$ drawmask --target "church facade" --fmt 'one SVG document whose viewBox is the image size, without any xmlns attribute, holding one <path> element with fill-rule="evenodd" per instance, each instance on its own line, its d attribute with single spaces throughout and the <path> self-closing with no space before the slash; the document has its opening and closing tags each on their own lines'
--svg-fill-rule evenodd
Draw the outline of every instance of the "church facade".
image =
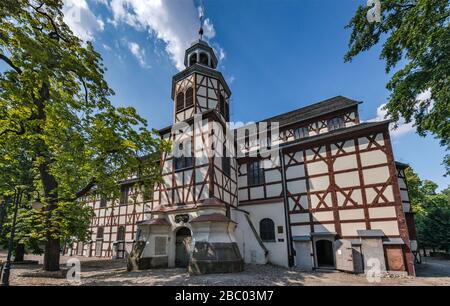
<svg viewBox="0 0 450 306">
<path fill-rule="evenodd" d="M 252 124 L 232 129 L 230 125 L 230 101 L 231 91 L 221 73 L 216 69 L 218 62 L 213 50 L 205 41 L 197 40 L 185 52 L 185 69 L 174 76 L 172 82 L 172 98 L 174 102 L 173 125 L 159 131 L 161 138 L 172 141 L 173 151 L 162 154 L 160 162 L 162 181 L 155 185 L 152 198 L 145 198 L 136 184 L 138 177 L 120 183 L 122 196 L 117 204 L 96 197 L 92 203 L 96 215 L 91 224 L 92 238 L 90 242 L 75 244 L 70 250 L 71 254 L 90 256 L 113 257 L 136 256 L 137 268 L 187 267 L 191 273 L 236 272 L 243 270 L 245 263 L 262 264 L 269 263 L 287 267 L 296 266 L 303 270 L 330 269 L 361 273 L 375 265 L 382 271 L 403 271 L 414 276 L 413 251 L 417 248 L 413 215 L 411 211 L 404 174 L 405 165 L 395 162 L 389 132 L 389 121 L 360 123 L 358 111 L 359 102 L 340 96 L 335 97 Z"/>
</svg>

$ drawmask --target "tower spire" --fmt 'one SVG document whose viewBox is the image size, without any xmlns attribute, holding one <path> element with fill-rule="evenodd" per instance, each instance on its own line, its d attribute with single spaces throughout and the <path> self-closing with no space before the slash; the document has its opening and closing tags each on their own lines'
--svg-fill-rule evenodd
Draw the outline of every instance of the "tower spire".
<svg viewBox="0 0 450 306">
<path fill-rule="evenodd" d="M 198 9 L 199 13 L 200 26 L 198 31 L 199 37 L 200 35 L 200 40 L 202 40 L 204 32 L 203 28 L 204 12 L 203 4 L 201 3 Z"/>
</svg>

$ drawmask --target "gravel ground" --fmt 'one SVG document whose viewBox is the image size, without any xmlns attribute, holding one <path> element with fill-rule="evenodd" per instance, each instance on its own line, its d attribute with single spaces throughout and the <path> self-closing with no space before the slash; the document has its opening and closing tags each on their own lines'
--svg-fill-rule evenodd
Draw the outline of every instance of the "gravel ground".
<svg viewBox="0 0 450 306">
<path fill-rule="evenodd" d="M 85 286 L 106 285 L 143 285 L 147 286 L 158 285 L 202 285 L 213 286 L 218 285 L 231 286 L 304 285 L 318 285 L 322 286 L 337 285 L 373 285 L 366 280 L 365 275 L 355 275 L 338 272 L 305 272 L 295 269 L 290 269 L 269 265 L 246 265 L 244 272 L 231 274 L 215 274 L 195 276 L 190 276 L 185 269 L 163 269 L 127 272 L 125 260 L 115 260 L 79 257 L 81 264 L 81 282 L 70 282 L 63 278 L 25 277 L 24 275 L 34 273 L 40 269 L 43 257 L 37 256 L 27 256 L 26 260 L 40 260 L 40 265 L 13 265 L 10 281 L 11 285 L 81 285 Z M 380 283 L 374 285 L 450 285 L 450 261 L 441 260 L 433 258 L 425 258 L 424 263 L 417 266 L 417 277 L 393 276 L 382 278 Z M 68 259 L 74 257 L 61 257 L 62 268 Z M 4 253 L 0 253 L 0 260 L 4 259 Z"/>
</svg>

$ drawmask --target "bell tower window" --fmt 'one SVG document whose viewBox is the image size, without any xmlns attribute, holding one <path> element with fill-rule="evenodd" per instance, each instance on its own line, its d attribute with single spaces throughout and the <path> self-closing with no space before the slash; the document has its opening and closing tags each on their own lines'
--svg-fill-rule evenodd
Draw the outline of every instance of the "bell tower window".
<svg viewBox="0 0 450 306">
<path fill-rule="evenodd" d="M 201 54 L 200 52 L 200 59 L 199 63 L 203 65 L 208 66 L 209 64 L 209 59 L 207 54 L 202 52 Z"/>
<path fill-rule="evenodd" d="M 189 107 L 193 105 L 193 88 L 191 87 L 187 89 L 186 94 L 185 100 L 186 98 L 185 105 L 187 107 Z"/>
<path fill-rule="evenodd" d="M 194 53 L 189 57 L 189 66 L 191 66 L 197 63 L 197 55 L 198 54 Z"/>
<path fill-rule="evenodd" d="M 184 94 L 185 93 L 181 92 L 177 94 L 176 101 L 176 111 L 179 111 L 183 109 L 184 107 Z"/>
</svg>

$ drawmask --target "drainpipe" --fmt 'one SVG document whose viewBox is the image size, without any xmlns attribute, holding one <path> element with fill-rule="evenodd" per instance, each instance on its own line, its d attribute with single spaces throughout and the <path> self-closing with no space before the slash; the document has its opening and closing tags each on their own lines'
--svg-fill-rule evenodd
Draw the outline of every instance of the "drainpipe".
<svg viewBox="0 0 450 306">
<path fill-rule="evenodd" d="M 280 158 L 282 170 L 281 177 L 282 177 L 283 191 L 284 202 L 285 218 L 286 237 L 288 257 L 288 266 L 291 267 L 294 265 L 294 254 L 293 250 L 291 230 L 290 226 L 289 209 L 289 204 L 287 194 L 286 176 L 285 167 L 285 162 L 284 155 L 282 149 L 279 149 Z"/>
</svg>

